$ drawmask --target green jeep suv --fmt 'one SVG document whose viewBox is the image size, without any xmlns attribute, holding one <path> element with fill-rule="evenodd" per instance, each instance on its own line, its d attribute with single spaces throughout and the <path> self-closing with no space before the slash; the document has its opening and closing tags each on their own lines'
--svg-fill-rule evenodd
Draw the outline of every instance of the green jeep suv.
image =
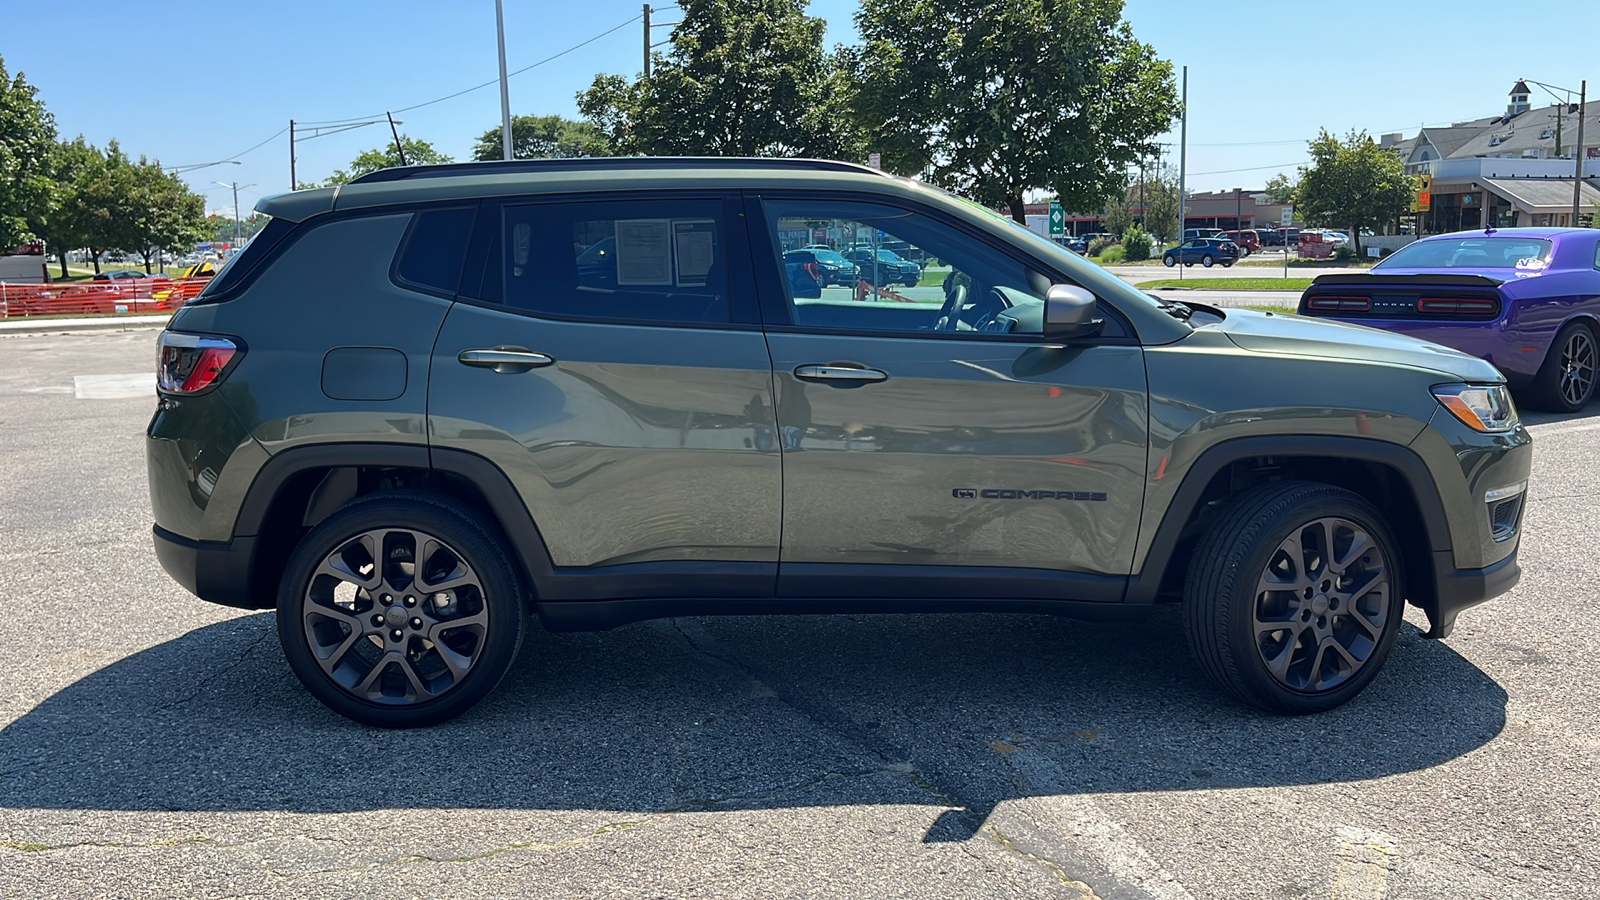
<svg viewBox="0 0 1600 900">
<path fill-rule="evenodd" d="M 176 581 L 206 601 L 275 610 L 286 661 L 312 694 L 348 718 L 380 726 L 427 725 L 460 713 L 491 691 L 515 659 L 529 612 L 551 630 L 603 629 L 653 617 L 731 613 L 1021 610 L 1107 619 L 1178 601 L 1199 670 L 1236 699 L 1285 714 L 1323 711 L 1353 698 L 1376 676 L 1397 637 L 1407 599 L 1428 614 L 1430 638 L 1448 635 L 1459 610 L 1511 589 L 1532 449 L 1496 369 L 1476 357 L 1382 332 L 1290 316 L 1160 302 L 994 213 L 919 183 L 844 163 L 798 160 L 598 158 L 385 169 L 339 187 L 266 198 L 267 228 L 171 320 L 159 343 L 159 404 L 147 431 L 157 556 Z M 931 261 L 916 286 L 825 285 L 783 256 L 794 248 L 892 245 Z"/>
</svg>

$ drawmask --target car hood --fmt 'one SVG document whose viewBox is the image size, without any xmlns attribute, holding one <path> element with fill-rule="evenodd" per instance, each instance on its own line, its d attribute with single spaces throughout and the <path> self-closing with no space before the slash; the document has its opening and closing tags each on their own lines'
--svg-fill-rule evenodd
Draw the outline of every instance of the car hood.
<svg viewBox="0 0 1600 900">
<path fill-rule="evenodd" d="M 1505 379 L 1494 366 L 1481 359 L 1448 347 L 1377 329 L 1317 319 L 1244 310 L 1227 310 L 1225 321 L 1208 327 L 1220 330 L 1236 345 L 1247 351 L 1347 360 L 1359 360 L 1431 370 L 1455 380 L 1474 382 L 1499 382 Z"/>
</svg>

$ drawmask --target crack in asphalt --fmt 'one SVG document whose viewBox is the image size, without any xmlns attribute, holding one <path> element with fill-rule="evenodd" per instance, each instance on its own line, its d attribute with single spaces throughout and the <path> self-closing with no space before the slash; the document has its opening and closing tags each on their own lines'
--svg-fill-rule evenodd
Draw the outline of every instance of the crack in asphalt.
<svg viewBox="0 0 1600 900">
<path fill-rule="evenodd" d="M 169 710 L 188 702 L 201 694 L 209 684 L 240 666 L 272 633 L 272 629 L 264 629 L 261 634 L 239 653 L 235 659 L 212 674 L 198 681 L 191 692 L 166 704 L 156 707 L 157 710 Z"/>
</svg>

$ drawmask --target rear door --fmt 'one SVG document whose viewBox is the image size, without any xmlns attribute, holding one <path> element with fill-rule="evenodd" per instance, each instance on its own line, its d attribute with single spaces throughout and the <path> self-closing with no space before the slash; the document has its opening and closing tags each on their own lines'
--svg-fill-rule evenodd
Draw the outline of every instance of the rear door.
<svg viewBox="0 0 1600 900">
<path fill-rule="evenodd" d="M 433 446 L 483 456 L 508 476 L 534 520 L 569 596 L 771 596 L 777 561 L 781 478 L 769 360 L 751 284 L 747 243 L 733 198 L 716 193 L 654 194 L 486 202 L 459 302 L 451 309 L 436 344 L 428 421 Z"/>
<path fill-rule="evenodd" d="M 894 202 L 811 194 L 804 196 L 770 195 L 750 205 L 750 219 L 765 227 L 757 257 L 773 363 L 784 470 L 783 535 L 779 587 L 782 596 L 1026 597 L 1118 600 L 1132 560 L 1146 461 L 1148 414 L 1143 352 L 1124 323 L 1111 319 L 1102 339 L 1071 345 L 1043 339 L 1042 301 L 1049 284 L 1066 280 L 931 209 Z M 921 285 L 856 290 L 829 287 L 813 298 L 778 277 L 781 250 L 819 227 L 858 242 L 906 240 L 931 260 Z"/>
</svg>

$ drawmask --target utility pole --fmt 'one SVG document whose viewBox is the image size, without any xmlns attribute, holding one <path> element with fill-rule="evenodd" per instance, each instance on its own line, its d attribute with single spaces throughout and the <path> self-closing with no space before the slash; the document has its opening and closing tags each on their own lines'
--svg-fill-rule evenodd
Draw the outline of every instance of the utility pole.
<svg viewBox="0 0 1600 900">
<path fill-rule="evenodd" d="M 651 66 L 651 18 L 652 10 L 647 2 L 643 7 L 643 78 L 649 78 Z"/>
<path fill-rule="evenodd" d="M 503 159 L 509 162 L 513 159 L 510 109 L 503 16 L 503 0 L 495 0 L 496 9 L 499 58 L 499 73 L 502 113 Z"/>
<path fill-rule="evenodd" d="M 1178 215 L 1179 247 L 1183 243 L 1182 238 L 1186 225 L 1186 142 L 1187 120 L 1187 65 L 1182 68 L 1182 82 L 1181 105 L 1182 115 L 1180 137 L 1180 179 L 1178 195 Z M 1180 250 L 1178 272 L 1180 281 L 1183 277 L 1183 270 L 1187 267 L 1182 264 L 1182 255 Z"/>
<path fill-rule="evenodd" d="M 296 174 L 295 147 L 295 123 L 292 118 L 289 122 L 289 132 L 291 179 L 291 191 L 298 189 Z"/>
<path fill-rule="evenodd" d="M 1570 226 L 1578 227 L 1584 164 L 1584 117 L 1586 110 L 1586 80 L 1581 82 L 1578 112 L 1577 141 L 1575 148 L 1575 171 L 1572 212 Z"/>
</svg>

